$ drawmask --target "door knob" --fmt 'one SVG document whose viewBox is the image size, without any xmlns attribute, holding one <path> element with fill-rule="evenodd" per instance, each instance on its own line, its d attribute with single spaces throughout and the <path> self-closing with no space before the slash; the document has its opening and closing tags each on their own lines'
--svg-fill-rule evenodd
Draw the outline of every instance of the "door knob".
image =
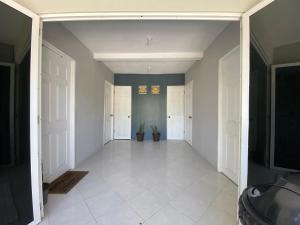
<svg viewBox="0 0 300 225">
<path fill-rule="evenodd" d="M 113 117 L 113 114 L 110 114 L 110 117 Z"/>
<path fill-rule="evenodd" d="M 171 118 L 171 116 L 168 116 L 168 118 Z"/>
<path fill-rule="evenodd" d="M 189 116 L 189 119 L 192 119 L 192 116 Z"/>
<path fill-rule="evenodd" d="M 131 118 L 131 116 L 128 116 L 128 118 Z"/>
</svg>

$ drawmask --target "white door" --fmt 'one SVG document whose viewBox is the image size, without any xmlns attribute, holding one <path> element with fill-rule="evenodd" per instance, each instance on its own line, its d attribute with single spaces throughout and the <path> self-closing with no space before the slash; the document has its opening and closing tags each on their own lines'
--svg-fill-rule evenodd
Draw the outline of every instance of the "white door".
<svg viewBox="0 0 300 225">
<path fill-rule="evenodd" d="M 167 86 L 167 139 L 183 140 L 184 138 L 184 86 Z"/>
<path fill-rule="evenodd" d="M 191 146 L 192 144 L 192 133 L 193 115 L 193 81 L 189 81 L 185 86 L 185 117 L 184 121 L 185 127 L 185 139 Z"/>
<path fill-rule="evenodd" d="M 219 62 L 220 68 L 220 94 L 219 99 L 221 114 L 220 113 L 221 133 L 221 148 L 219 153 L 222 157 L 221 158 L 221 171 L 233 181 L 237 184 L 238 180 L 238 175 L 239 171 L 238 166 L 239 161 L 240 137 L 240 104 L 241 98 L 240 87 L 241 83 L 240 68 L 240 48 L 236 47 L 222 58 L 221 58 Z"/>
<path fill-rule="evenodd" d="M 131 139 L 131 86 L 115 86 L 114 91 L 115 89 L 114 112 L 114 138 L 117 139 Z"/>
<path fill-rule="evenodd" d="M 104 144 L 112 140 L 113 140 L 113 93 L 114 89 L 112 84 L 110 82 L 106 81 L 105 82 L 104 104 Z"/>
<path fill-rule="evenodd" d="M 42 94 L 41 98 L 42 108 L 41 114 L 42 130 L 42 152 L 43 172 L 44 180 L 49 183 L 71 168 L 70 161 L 70 100 L 71 68 L 71 60 L 56 52 L 53 48 L 48 45 L 43 44 L 42 53 Z"/>
</svg>

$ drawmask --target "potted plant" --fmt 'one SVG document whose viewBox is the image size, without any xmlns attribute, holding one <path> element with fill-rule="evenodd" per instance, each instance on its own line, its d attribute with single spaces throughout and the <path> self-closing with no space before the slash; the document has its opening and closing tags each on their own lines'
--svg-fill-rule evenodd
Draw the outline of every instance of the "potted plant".
<svg viewBox="0 0 300 225">
<path fill-rule="evenodd" d="M 144 131 L 145 123 L 141 123 L 139 127 L 139 129 L 137 133 L 136 134 L 137 141 L 142 142 L 144 139 Z"/>
<path fill-rule="evenodd" d="M 160 133 L 157 127 L 158 126 L 151 126 L 152 132 L 153 141 L 156 142 L 158 142 L 160 139 Z"/>
</svg>

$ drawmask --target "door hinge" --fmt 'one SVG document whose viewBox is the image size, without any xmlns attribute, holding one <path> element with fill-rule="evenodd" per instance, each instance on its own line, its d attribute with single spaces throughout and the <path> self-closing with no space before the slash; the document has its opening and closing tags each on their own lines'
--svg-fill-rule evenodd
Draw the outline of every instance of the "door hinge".
<svg viewBox="0 0 300 225">
<path fill-rule="evenodd" d="M 40 116 L 38 114 L 37 119 L 37 123 L 40 124 Z"/>
</svg>

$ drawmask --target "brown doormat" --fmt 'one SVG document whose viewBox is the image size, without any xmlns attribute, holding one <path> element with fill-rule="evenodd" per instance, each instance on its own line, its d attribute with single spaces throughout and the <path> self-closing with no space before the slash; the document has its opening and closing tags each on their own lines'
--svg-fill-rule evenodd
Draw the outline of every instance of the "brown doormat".
<svg viewBox="0 0 300 225">
<path fill-rule="evenodd" d="M 88 175 L 88 171 L 68 171 L 62 175 L 55 180 L 51 183 L 50 184 L 49 194 L 65 194 L 69 192 L 87 173 Z"/>
</svg>

